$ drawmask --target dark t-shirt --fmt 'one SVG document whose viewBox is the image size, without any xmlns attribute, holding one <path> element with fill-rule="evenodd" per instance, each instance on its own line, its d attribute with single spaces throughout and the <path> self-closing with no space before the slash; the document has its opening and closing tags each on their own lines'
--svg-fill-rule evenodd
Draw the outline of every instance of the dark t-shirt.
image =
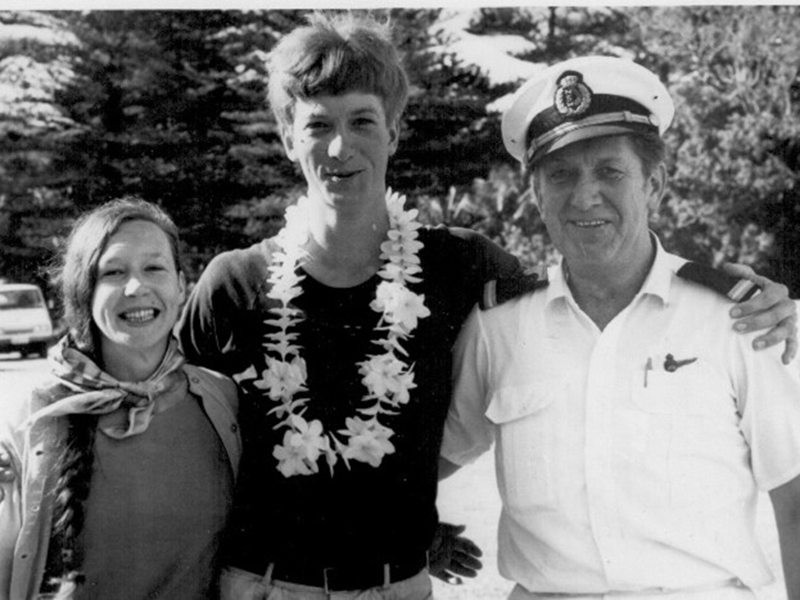
<svg viewBox="0 0 800 600">
<path fill-rule="evenodd" d="M 272 449 L 283 440 L 284 428 L 275 429 L 277 418 L 266 413 L 277 405 L 247 380 L 242 382 L 241 422 L 245 445 L 228 557 L 233 565 L 262 574 L 270 561 L 290 562 L 319 568 L 395 561 L 424 553 L 429 547 L 438 518 L 435 508 L 438 454 L 451 393 L 451 349 L 460 328 L 489 279 L 518 272 L 518 262 L 481 235 L 467 230 L 440 228 L 420 229 L 422 281 L 408 286 L 423 296 L 431 315 L 420 320 L 412 338 L 402 342 L 414 370 L 416 387 L 398 415 L 381 419 L 393 432 L 394 453 L 385 456 L 379 468 L 350 460 L 349 470 L 340 458 L 332 477 L 323 457 L 316 475 L 285 477 L 278 471 Z M 252 367 L 260 375 L 265 367 L 262 345 L 269 308 L 278 304 L 266 297 L 269 259 L 274 245 L 268 240 L 247 249 L 227 252 L 213 259 L 192 293 L 179 328 L 183 349 L 190 361 L 234 376 Z M 294 301 L 305 317 L 297 329 L 308 372 L 307 420 L 320 419 L 329 433 L 345 428 L 345 418 L 354 416 L 365 391 L 356 363 L 380 351 L 373 341 L 382 337 L 373 330 L 380 316 L 369 307 L 380 279 L 376 276 L 360 285 L 346 289 L 327 287 L 307 276 L 302 283 L 303 294 Z"/>
</svg>

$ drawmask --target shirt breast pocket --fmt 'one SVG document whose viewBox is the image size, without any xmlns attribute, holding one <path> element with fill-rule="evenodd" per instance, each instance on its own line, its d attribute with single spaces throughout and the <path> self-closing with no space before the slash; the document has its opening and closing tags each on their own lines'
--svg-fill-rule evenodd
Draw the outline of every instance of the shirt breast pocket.
<svg viewBox="0 0 800 600">
<path fill-rule="evenodd" d="M 508 509 L 512 511 L 527 511 L 537 508 L 554 506 L 556 502 L 556 482 L 558 450 L 555 446 L 556 442 L 558 394 L 564 394 L 564 383 L 548 381 L 500 388 L 493 394 L 486 415 L 497 427 L 496 445 L 499 488 Z"/>
<path fill-rule="evenodd" d="M 635 408 L 644 412 L 654 414 L 671 414 L 691 416 L 712 416 L 716 417 L 736 410 L 730 383 L 713 368 L 705 367 L 700 361 L 672 371 L 660 369 L 647 372 L 644 386 L 638 375 L 634 375 L 631 385 L 633 389 L 632 396 Z"/>
<path fill-rule="evenodd" d="M 632 496 L 647 498 L 646 504 L 655 506 L 667 504 L 673 506 L 700 505 L 708 500 L 703 496 L 719 487 L 709 482 L 719 482 L 727 461 L 735 460 L 745 450 L 738 427 L 739 415 L 730 382 L 712 367 L 704 366 L 700 363 L 684 366 L 674 371 L 658 370 L 649 373 L 646 386 L 634 376 L 632 398 L 633 418 L 630 422 L 639 425 L 629 431 L 634 452 L 629 455 L 630 464 L 622 465 L 618 472 L 630 474 L 629 489 L 641 489 Z"/>
</svg>

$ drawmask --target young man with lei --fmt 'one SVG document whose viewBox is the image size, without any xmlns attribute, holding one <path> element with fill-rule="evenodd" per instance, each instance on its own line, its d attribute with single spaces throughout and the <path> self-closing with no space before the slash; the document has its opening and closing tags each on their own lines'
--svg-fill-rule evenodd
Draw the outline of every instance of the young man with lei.
<svg viewBox="0 0 800 600">
<path fill-rule="evenodd" d="M 231 566 L 221 584 L 226 597 L 306 599 L 346 590 L 341 597 L 418 599 L 431 598 L 431 583 L 425 568 L 436 529 L 437 459 L 451 393 L 451 349 L 461 326 L 489 280 L 520 275 L 519 262 L 480 235 L 464 230 L 420 227 L 415 210 L 404 209 L 405 198 L 385 188 L 387 163 L 398 145 L 399 121 L 408 93 L 408 83 L 387 28 L 370 19 L 343 15 L 311 15 L 310 24 L 285 35 L 269 56 L 269 94 L 288 157 L 302 169 L 308 194 L 286 213 L 286 226 L 277 236 L 246 249 L 223 253 L 211 262 L 192 293 L 179 329 L 183 348 L 189 359 L 236 377 L 244 391 L 241 414 L 245 450 L 227 560 Z M 463 554 L 448 565 L 453 571 L 476 564 Z M 776 311 L 758 318 L 776 322 Z M 782 294 L 771 290 L 766 305 Z"/>
</svg>

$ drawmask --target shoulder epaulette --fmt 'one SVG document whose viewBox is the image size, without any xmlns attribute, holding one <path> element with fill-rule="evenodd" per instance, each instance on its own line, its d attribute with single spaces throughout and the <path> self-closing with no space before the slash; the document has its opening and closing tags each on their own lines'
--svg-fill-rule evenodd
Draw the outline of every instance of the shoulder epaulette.
<svg viewBox="0 0 800 600">
<path fill-rule="evenodd" d="M 761 287 L 749 280 L 731 275 L 721 270 L 695 262 L 687 262 L 676 273 L 680 277 L 711 289 L 727 297 L 736 303 L 748 300 L 760 291 Z"/>
<path fill-rule="evenodd" d="M 479 304 L 481 310 L 488 310 L 514 298 L 547 286 L 549 282 L 547 276 L 547 271 L 545 267 L 537 267 L 526 270 L 523 274 L 488 281 L 484 286 L 483 294 Z"/>
</svg>

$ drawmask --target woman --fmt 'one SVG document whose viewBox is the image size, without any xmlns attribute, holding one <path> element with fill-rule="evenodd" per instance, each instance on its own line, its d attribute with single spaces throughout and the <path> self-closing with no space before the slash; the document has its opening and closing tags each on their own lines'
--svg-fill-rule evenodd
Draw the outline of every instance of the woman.
<svg viewBox="0 0 800 600">
<path fill-rule="evenodd" d="M 4 495 L 0 508 L 0 598 L 206 598 L 216 596 L 218 548 L 229 510 L 240 450 L 236 417 L 238 399 L 235 384 L 225 376 L 186 364 L 171 333 L 185 298 L 185 280 L 181 269 L 176 226 L 156 205 L 131 198 L 107 203 L 82 217 L 72 229 L 57 275 L 63 297 L 68 334 L 50 352 L 53 380 L 12 410 L 0 424 L 0 448 L 11 457 L 12 482 L 2 483 Z"/>
</svg>

